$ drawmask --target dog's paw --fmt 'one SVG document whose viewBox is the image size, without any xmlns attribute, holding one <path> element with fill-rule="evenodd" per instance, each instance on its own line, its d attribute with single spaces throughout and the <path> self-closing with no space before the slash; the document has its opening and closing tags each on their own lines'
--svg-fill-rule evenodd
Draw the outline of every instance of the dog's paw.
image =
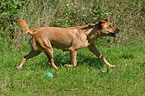
<svg viewBox="0 0 145 96">
<path fill-rule="evenodd" d="M 17 66 L 16 69 L 21 69 L 23 67 Z"/>
<path fill-rule="evenodd" d="M 75 65 L 71 64 L 70 65 L 68 64 L 63 65 L 66 67 L 75 67 Z"/>
<path fill-rule="evenodd" d="M 110 65 L 110 67 L 115 67 L 115 65 Z"/>
</svg>

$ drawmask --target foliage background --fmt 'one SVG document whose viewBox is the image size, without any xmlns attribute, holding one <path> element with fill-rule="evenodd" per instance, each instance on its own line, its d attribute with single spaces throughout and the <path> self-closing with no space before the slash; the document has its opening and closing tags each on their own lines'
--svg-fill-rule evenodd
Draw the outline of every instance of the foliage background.
<svg viewBox="0 0 145 96">
<path fill-rule="evenodd" d="M 78 26 L 86 24 L 96 23 L 99 21 L 98 20 L 106 18 L 107 16 L 111 16 L 110 22 L 113 23 L 114 27 L 118 27 L 120 30 L 119 36 L 116 38 L 111 38 L 107 37 L 103 39 L 100 40 L 107 43 L 122 44 L 127 44 L 132 45 L 145 44 L 145 13 L 144 15 L 145 9 L 145 5 L 144 7 L 145 1 L 143 0 L 130 0 L 132 1 L 124 0 L 112 0 L 114 1 L 106 0 L 67 0 L 69 1 L 61 0 L 9 0 L 2 0 L 2 2 L 0 2 L 0 23 L 1 21 L 0 27 L 1 25 L 0 34 L 0 40 L 10 40 L 16 43 L 19 41 L 23 40 L 28 39 L 28 36 L 26 36 L 22 35 L 21 29 L 16 20 L 20 18 L 25 20 L 28 24 L 30 28 L 34 29 L 40 27 L 48 26 L 59 27 L 65 27 Z"/>
</svg>

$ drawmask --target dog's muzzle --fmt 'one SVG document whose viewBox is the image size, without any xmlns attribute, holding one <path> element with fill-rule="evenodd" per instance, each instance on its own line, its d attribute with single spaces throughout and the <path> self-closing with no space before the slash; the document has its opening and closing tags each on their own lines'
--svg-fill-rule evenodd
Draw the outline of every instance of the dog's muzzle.
<svg viewBox="0 0 145 96">
<path fill-rule="evenodd" d="M 113 33 L 111 31 L 108 35 L 110 36 L 115 37 L 118 35 L 115 34 L 119 33 L 119 29 L 117 28 Z"/>
</svg>

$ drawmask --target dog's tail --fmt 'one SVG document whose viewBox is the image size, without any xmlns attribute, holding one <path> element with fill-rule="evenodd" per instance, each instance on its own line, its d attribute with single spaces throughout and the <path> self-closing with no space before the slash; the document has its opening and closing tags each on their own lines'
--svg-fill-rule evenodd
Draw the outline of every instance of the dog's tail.
<svg viewBox="0 0 145 96">
<path fill-rule="evenodd" d="M 24 20 L 20 19 L 16 20 L 19 22 L 22 28 L 24 34 L 30 33 L 32 36 L 35 30 L 29 29 L 28 30 L 28 25 L 27 24 Z"/>
</svg>

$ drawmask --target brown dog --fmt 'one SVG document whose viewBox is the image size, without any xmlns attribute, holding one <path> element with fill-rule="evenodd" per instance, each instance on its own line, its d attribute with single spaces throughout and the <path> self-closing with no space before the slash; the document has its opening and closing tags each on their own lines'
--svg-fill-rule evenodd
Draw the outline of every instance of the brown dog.
<svg viewBox="0 0 145 96">
<path fill-rule="evenodd" d="M 65 66 L 76 66 L 77 64 L 76 58 L 77 52 L 77 50 L 87 47 L 88 47 L 91 52 L 95 54 L 98 58 L 105 62 L 105 63 L 111 67 L 116 67 L 113 65 L 109 64 L 105 58 L 101 55 L 97 49 L 94 44 L 94 41 L 101 37 L 108 36 L 116 37 L 116 35 L 119 31 L 119 29 L 113 27 L 111 23 L 107 22 L 108 17 L 107 19 L 103 20 L 100 20 L 99 23 L 95 24 L 91 24 L 82 26 L 71 27 L 67 28 L 51 27 L 42 27 L 34 30 L 30 29 L 28 29 L 28 27 L 25 21 L 21 19 L 17 20 L 20 24 L 24 33 L 29 33 L 33 36 L 32 37 L 29 41 L 30 44 L 32 49 L 31 48 L 31 52 L 27 55 L 22 57 L 22 59 L 19 66 L 15 68 L 19 69 L 22 68 L 23 65 L 25 61 L 35 56 L 39 55 L 42 51 L 45 53 L 49 60 L 49 64 L 53 66 L 56 69 L 58 69 L 54 62 L 53 57 L 53 47 L 64 50 L 65 51 L 70 51 L 71 57 L 71 63 L 73 64 L 69 65 L 65 64 Z"/>
</svg>

